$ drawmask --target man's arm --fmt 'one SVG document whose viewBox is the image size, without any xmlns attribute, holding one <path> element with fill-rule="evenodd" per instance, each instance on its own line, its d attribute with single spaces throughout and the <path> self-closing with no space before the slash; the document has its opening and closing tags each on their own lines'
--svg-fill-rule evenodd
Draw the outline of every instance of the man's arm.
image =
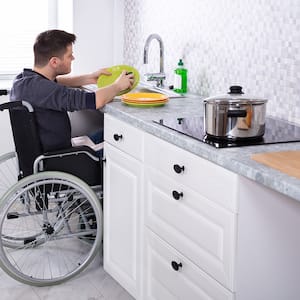
<svg viewBox="0 0 300 300">
<path fill-rule="evenodd" d="M 97 82 L 98 77 L 103 74 L 104 75 L 111 75 L 111 73 L 106 69 L 101 69 L 97 71 L 92 73 L 81 75 L 76 76 L 66 75 L 60 75 L 56 77 L 57 82 L 60 84 L 70 87 L 78 87 L 89 84 L 96 84 Z"/>
<path fill-rule="evenodd" d="M 111 85 L 101 88 L 100 88 L 95 91 L 96 99 L 96 108 L 98 109 L 102 107 L 107 103 L 113 100 L 114 97 L 122 91 L 127 89 L 131 87 L 134 82 L 134 78 L 133 74 L 126 74 L 126 71 L 123 71 L 121 75 Z M 102 69 L 93 73 L 77 76 L 64 76 L 66 75 L 57 76 L 57 82 L 63 85 L 71 87 L 78 87 L 83 85 L 97 83 L 97 80 L 100 74 L 111 75 L 106 69 Z"/>
</svg>

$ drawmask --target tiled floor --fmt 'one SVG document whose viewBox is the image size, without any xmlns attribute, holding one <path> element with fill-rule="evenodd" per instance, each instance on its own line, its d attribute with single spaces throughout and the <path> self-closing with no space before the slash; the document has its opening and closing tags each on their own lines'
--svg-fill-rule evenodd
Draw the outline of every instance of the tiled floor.
<svg viewBox="0 0 300 300">
<path fill-rule="evenodd" d="M 3 300 L 50 300 L 55 299 L 63 300 L 67 299 L 80 300 L 134 300 L 109 274 L 107 274 L 103 269 L 102 260 L 98 256 L 86 270 L 73 279 L 60 285 L 48 287 L 34 287 L 22 284 L 9 277 L 0 268 L 0 299 Z"/>
</svg>

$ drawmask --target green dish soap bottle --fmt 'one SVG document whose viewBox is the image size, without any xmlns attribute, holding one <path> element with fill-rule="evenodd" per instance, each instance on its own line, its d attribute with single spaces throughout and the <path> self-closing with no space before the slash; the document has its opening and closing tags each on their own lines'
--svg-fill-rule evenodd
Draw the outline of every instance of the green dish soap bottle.
<svg viewBox="0 0 300 300">
<path fill-rule="evenodd" d="M 184 64 L 182 59 L 179 59 L 178 66 L 175 70 L 174 79 L 174 91 L 178 93 L 182 94 L 187 92 L 187 69 L 184 68 Z"/>
</svg>

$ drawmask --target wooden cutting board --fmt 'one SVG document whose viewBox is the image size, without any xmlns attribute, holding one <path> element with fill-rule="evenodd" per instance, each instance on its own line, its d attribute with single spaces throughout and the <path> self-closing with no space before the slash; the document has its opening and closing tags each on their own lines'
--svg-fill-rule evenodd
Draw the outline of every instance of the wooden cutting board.
<svg viewBox="0 0 300 300">
<path fill-rule="evenodd" d="M 296 177 L 300 179 L 300 151 L 284 151 L 280 152 L 273 152 L 254 154 L 250 157 L 254 160 L 265 165 L 280 171 L 289 175 L 292 176 Z"/>
</svg>

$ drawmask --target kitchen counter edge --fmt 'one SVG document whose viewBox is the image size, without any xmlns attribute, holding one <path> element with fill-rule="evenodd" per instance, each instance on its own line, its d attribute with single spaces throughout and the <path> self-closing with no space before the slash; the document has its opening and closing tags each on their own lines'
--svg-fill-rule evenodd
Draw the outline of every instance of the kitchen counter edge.
<svg viewBox="0 0 300 300">
<path fill-rule="evenodd" d="M 263 165 L 251 159 L 251 155 L 257 153 L 294 150 L 300 150 L 300 142 L 253 146 L 226 148 L 218 149 L 162 126 L 153 122 L 154 121 L 167 116 L 180 117 L 192 115 L 203 115 L 201 99 L 192 98 L 190 99 L 187 98 L 183 99 L 171 99 L 168 104 L 161 108 L 156 107 L 144 109 L 126 106 L 117 99 L 103 107 L 102 112 L 107 113 L 135 127 L 173 144 L 198 156 L 208 160 L 226 169 L 243 176 L 294 199 L 300 202 L 300 180 L 295 177 L 289 176 L 272 168 Z"/>
</svg>

